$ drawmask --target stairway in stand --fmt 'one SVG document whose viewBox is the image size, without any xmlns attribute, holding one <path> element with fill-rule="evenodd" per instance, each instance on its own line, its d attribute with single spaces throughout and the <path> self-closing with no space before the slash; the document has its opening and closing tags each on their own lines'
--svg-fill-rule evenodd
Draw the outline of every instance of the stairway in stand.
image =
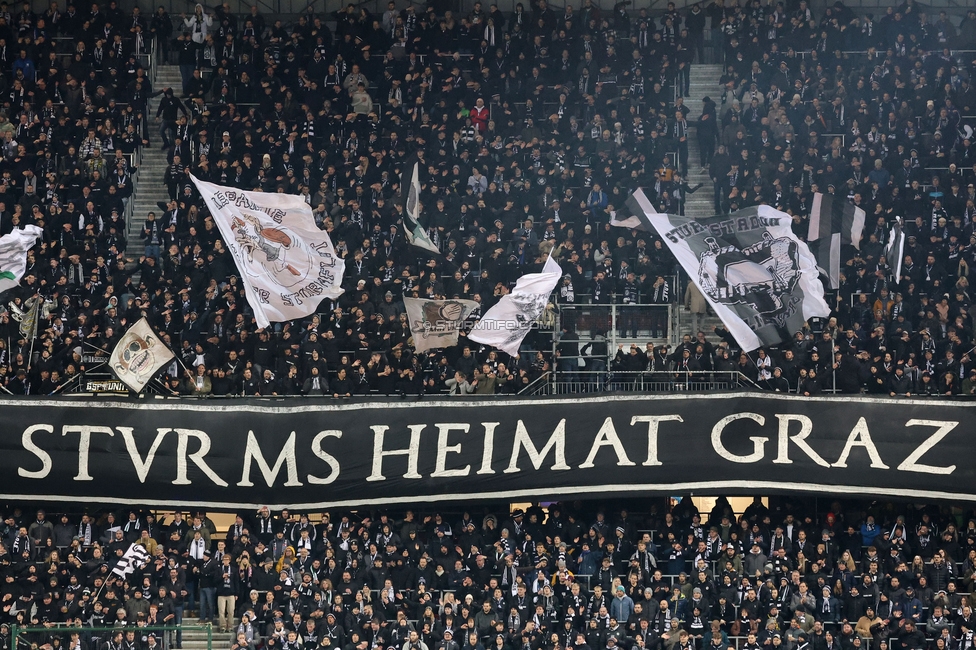
<svg viewBox="0 0 976 650">
<path fill-rule="evenodd" d="M 687 119 L 692 128 L 690 129 L 687 183 L 692 187 L 702 184 L 696 192 L 686 197 L 685 214 L 692 217 L 705 217 L 714 215 L 714 201 L 713 184 L 707 170 L 702 169 L 696 126 L 702 110 L 702 98 L 709 95 L 717 104 L 721 94 L 719 79 L 722 74 L 722 64 L 693 64 L 690 73 L 690 95 L 684 99 L 690 110 Z M 680 297 L 682 304 L 679 315 L 679 334 L 691 333 L 691 314 L 683 305 L 683 293 Z M 721 325 L 720 318 L 708 313 L 700 327 L 713 341 L 712 328 L 716 325 Z"/>
<path fill-rule="evenodd" d="M 162 214 L 157 203 L 168 199 L 167 189 L 163 181 L 167 163 L 167 152 L 161 149 L 162 141 L 159 132 L 159 126 L 155 121 L 155 113 L 162 95 L 158 95 L 149 102 L 149 134 L 150 146 L 144 148 L 137 181 L 134 185 L 132 216 L 128 226 L 127 256 L 136 259 L 144 252 L 144 242 L 140 237 L 141 230 L 145 222 L 148 212 L 153 211 L 158 217 Z M 181 79 L 178 65 L 159 65 L 157 69 L 153 87 L 157 92 L 171 86 L 178 97 L 181 93 Z"/>
<path fill-rule="evenodd" d="M 691 69 L 690 96 L 685 98 L 685 104 L 689 107 L 688 122 L 693 126 L 689 139 L 688 184 L 693 187 L 702 182 L 702 187 L 686 198 L 686 216 L 711 216 L 714 212 L 713 185 L 707 171 L 702 170 L 696 126 L 702 110 L 702 98 L 708 96 L 716 101 L 720 96 L 719 79 L 722 73 L 722 66 L 717 64 L 693 64 Z"/>
<path fill-rule="evenodd" d="M 215 625 L 212 634 L 212 644 L 208 644 L 207 634 L 205 630 L 184 630 L 182 637 L 182 646 L 183 650 L 226 650 L 230 648 L 234 641 L 235 635 L 231 633 L 220 633 Z M 189 625 L 197 625 L 196 621 L 192 618 L 188 619 L 184 618 L 184 624 Z"/>
</svg>

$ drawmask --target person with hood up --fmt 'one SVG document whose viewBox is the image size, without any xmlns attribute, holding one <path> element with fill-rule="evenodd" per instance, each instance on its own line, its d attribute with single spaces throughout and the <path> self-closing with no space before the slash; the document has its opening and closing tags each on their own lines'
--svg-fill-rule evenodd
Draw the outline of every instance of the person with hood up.
<svg viewBox="0 0 976 650">
<path fill-rule="evenodd" d="M 213 15 L 206 13 L 202 4 L 196 3 L 193 15 L 188 17 L 184 14 L 182 14 L 184 29 L 190 32 L 192 41 L 199 46 L 202 46 L 213 24 Z"/>
</svg>

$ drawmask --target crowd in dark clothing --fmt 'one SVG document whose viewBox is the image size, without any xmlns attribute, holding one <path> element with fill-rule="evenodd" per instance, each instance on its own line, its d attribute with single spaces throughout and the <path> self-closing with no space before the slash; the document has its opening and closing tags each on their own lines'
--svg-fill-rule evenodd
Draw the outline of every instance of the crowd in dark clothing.
<svg viewBox="0 0 976 650">
<path fill-rule="evenodd" d="M 200 622 L 234 633 L 233 650 L 275 649 L 294 650 L 616 650 L 854 650 L 871 647 L 905 650 L 962 650 L 971 644 L 974 618 L 970 597 L 976 573 L 976 522 L 961 507 L 833 502 L 824 513 L 780 498 L 769 508 L 757 497 L 738 518 L 723 497 L 710 512 L 699 512 L 689 497 L 668 508 L 654 498 L 646 501 L 647 512 L 632 516 L 626 509 L 580 502 L 522 509 L 467 509 L 462 513 L 370 510 L 314 513 L 244 511 L 220 534 L 205 512 L 180 513 L 157 520 L 149 511 L 49 517 L 42 509 L 31 516 L 14 507 L 2 523 L 0 640 L 8 647 L 152 650 L 163 632 L 152 628 Z M 150 560 L 122 578 L 111 571 L 133 543 L 144 547 Z M 11 625 L 36 627 L 14 642 L 8 637 Z"/>
<path fill-rule="evenodd" d="M 864 209 L 867 223 L 859 249 L 844 247 L 839 290 L 829 295 L 835 315 L 823 333 L 797 333 L 795 340 L 739 361 L 739 370 L 768 389 L 815 395 L 824 389 L 894 395 L 972 395 L 976 386 L 976 370 L 970 362 L 973 332 L 968 276 L 976 255 L 976 152 L 973 148 L 973 129 L 976 124 L 976 59 L 955 49 L 972 49 L 976 12 L 970 11 L 958 26 L 944 13 L 911 1 L 886 8 L 884 15 L 857 15 L 838 3 L 815 20 L 804 2 L 796 12 L 763 12 L 757 3 L 734 19 L 738 32 L 726 23 L 726 74 L 721 78 L 720 101 L 707 100 L 697 136 L 715 188 L 715 210 L 720 212 L 765 203 L 792 214 L 796 235 L 806 238 L 813 192 L 831 193 Z M 897 261 L 885 256 L 891 228 L 898 216 L 904 220 L 907 239 L 900 272 L 896 278 Z M 701 367 L 733 365 L 712 355 L 707 344 Z M 734 340 L 724 336 L 735 360 Z"/>
<path fill-rule="evenodd" d="M 856 322 L 845 329 L 832 317 L 819 334 L 806 330 L 797 332 L 791 341 L 752 352 L 743 352 L 726 329 L 716 326 L 712 341 L 700 330 L 695 337 L 686 334 L 676 348 L 648 343 L 644 349 L 631 343 L 629 352 L 619 347 L 610 366 L 611 371 L 620 372 L 619 381 L 637 382 L 641 377 L 660 382 L 671 376 L 677 385 L 684 385 L 692 372 L 698 382 L 723 373 L 736 373 L 741 387 L 808 396 L 835 393 L 917 397 L 951 397 L 976 395 L 976 371 L 972 360 L 971 329 L 952 327 L 942 342 L 937 341 L 928 327 L 915 331 L 906 329 L 900 319 L 893 327 L 893 334 L 887 335 L 882 324 L 867 331 Z"/>
<path fill-rule="evenodd" d="M 927 326 L 940 364 L 954 333 L 966 344 L 969 335 L 953 323 L 965 302 L 972 234 L 974 162 L 963 116 L 975 113 L 970 64 L 945 48 L 970 46 L 974 11 L 959 25 L 911 1 L 878 18 L 855 15 L 839 2 L 816 18 L 805 4 L 715 2 L 653 15 L 624 1 L 603 9 L 591 0 L 557 11 L 538 0 L 509 13 L 478 3 L 460 14 L 438 4 L 391 6 L 380 15 L 352 5 L 332 15 L 317 15 L 312 7 L 293 22 L 202 6 L 174 21 L 162 8 L 149 19 L 116 5 L 7 17 L 8 40 L 24 49 L 5 78 L 5 166 L 11 180 L 0 185 L 0 234 L 30 222 L 44 227 L 44 240 L 32 250 L 22 286 L 2 300 L 19 308 L 37 292 L 48 302 L 35 345 L 20 333 L 13 309 L 0 315 L 0 383 L 14 394 L 48 394 L 69 385 L 114 346 L 126 328 L 145 315 L 180 359 L 163 375 L 170 391 L 182 394 L 297 394 L 418 393 L 441 390 L 455 375 L 463 347 L 414 354 L 401 297 L 470 297 L 488 309 L 552 250 L 565 275 L 554 303 L 668 304 L 680 293 L 660 290 L 677 265 L 657 235 L 609 226 L 610 217 L 639 184 L 662 212 L 684 211 L 689 138 L 697 136 L 715 184 L 716 209 L 725 211 L 763 201 L 792 213 L 803 235 L 813 190 L 834 191 L 867 208 L 870 222 L 860 256 L 849 254 L 838 309 L 840 325 L 895 333 L 892 309 L 868 314 L 850 303 L 850 293 L 901 293 L 911 338 Z M 347 265 L 342 298 L 320 304 L 318 316 L 257 331 L 232 259 L 188 177 L 190 173 L 220 185 L 303 194 Z M 133 189 L 127 152 L 160 144 L 169 151 L 165 178 L 171 200 L 144 220 L 139 246 L 126 241 L 125 202 Z M 517 359 L 474 346 L 475 368 L 488 361 L 499 391 L 515 390 L 557 365 L 537 331 Z M 414 152 L 421 156 L 422 222 L 441 254 L 432 256 L 406 244 L 398 199 L 401 162 Z M 709 55 L 729 64 L 700 121 L 687 120 L 690 67 Z M 184 79 L 179 89 L 153 89 L 135 52 L 153 40 L 161 61 L 176 60 Z M 893 278 L 881 250 L 893 216 L 904 215 L 913 238 L 902 278 Z M 77 40 L 69 66 L 52 53 L 52 34 Z M 948 313 L 925 308 L 951 290 Z M 843 53 L 849 41 L 874 48 L 862 56 Z M 152 96 L 161 96 L 153 116 L 146 111 Z M 945 164 L 934 180 L 923 170 Z"/>
</svg>

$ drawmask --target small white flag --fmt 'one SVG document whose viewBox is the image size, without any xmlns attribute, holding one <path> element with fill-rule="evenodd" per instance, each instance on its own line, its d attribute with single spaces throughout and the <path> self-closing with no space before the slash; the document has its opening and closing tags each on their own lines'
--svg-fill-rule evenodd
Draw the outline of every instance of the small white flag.
<svg viewBox="0 0 976 650">
<path fill-rule="evenodd" d="M 513 356 L 517 354 L 520 346 L 525 337 L 544 312 L 551 294 L 562 275 L 561 267 L 549 255 L 542 272 L 526 274 L 519 278 L 513 291 L 499 300 L 474 327 L 468 337 L 471 340 L 495 347 Z"/>
<path fill-rule="evenodd" d="M 156 373 L 174 358 L 174 354 L 154 332 L 146 319 L 142 318 L 125 333 L 116 346 L 110 357 L 110 366 L 120 380 L 136 392 L 140 392 Z"/>
<path fill-rule="evenodd" d="M 894 277 L 894 282 L 897 286 L 901 281 L 902 266 L 904 257 L 905 236 L 902 217 L 896 217 L 895 222 L 892 224 L 888 243 L 885 250 L 885 257 Z"/>
<path fill-rule="evenodd" d="M 243 278 L 246 294 L 259 328 L 266 328 L 272 323 L 307 317 L 314 313 L 322 299 L 337 299 L 343 292 L 341 285 L 345 263 L 337 254 L 327 233 L 316 226 L 310 207 L 301 196 L 279 193 L 249 192 L 205 182 L 190 176 L 206 203 Z"/>
<path fill-rule="evenodd" d="M 413 335 L 414 345 L 417 352 L 422 352 L 430 349 L 457 346 L 460 330 L 471 314 L 481 307 L 476 301 L 455 299 L 443 300 L 431 300 L 405 297 L 404 302 L 410 328 Z"/>
<path fill-rule="evenodd" d="M 145 547 L 138 544 L 132 543 L 122 557 L 112 569 L 112 573 L 124 579 L 130 574 L 146 565 L 150 559 L 149 553 Z"/>
<path fill-rule="evenodd" d="M 421 206 L 420 202 L 421 186 L 419 179 L 419 157 L 415 154 L 404 162 L 404 168 L 401 174 L 400 193 L 401 191 L 400 201 L 403 207 L 403 222 L 406 238 L 409 244 L 434 254 L 440 254 L 439 249 L 431 240 L 420 221 Z"/>
<path fill-rule="evenodd" d="M 43 232 L 38 226 L 28 225 L 20 229 L 16 229 L 0 238 L 0 294 L 18 286 L 26 270 L 26 264 L 27 252 L 36 242 Z"/>
</svg>

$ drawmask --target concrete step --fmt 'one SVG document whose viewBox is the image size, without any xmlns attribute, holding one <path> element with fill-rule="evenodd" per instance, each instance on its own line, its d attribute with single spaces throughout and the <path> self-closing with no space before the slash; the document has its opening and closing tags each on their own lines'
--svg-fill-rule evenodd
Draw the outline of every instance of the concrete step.
<svg viewBox="0 0 976 650">
<path fill-rule="evenodd" d="M 142 225 L 149 211 L 160 212 L 156 202 L 166 198 L 166 190 L 162 180 L 167 163 L 166 152 L 159 149 L 159 141 L 156 127 L 149 138 L 157 144 L 144 150 L 138 176 L 134 185 L 134 192 L 131 200 L 132 212 L 127 230 L 128 240 L 125 254 L 129 257 L 138 257 L 145 249 L 144 243 L 139 237 Z M 160 90 L 171 87 L 179 91 L 181 84 L 181 77 L 178 66 L 166 65 L 156 67 L 156 74 L 152 81 L 155 89 Z M 184 634 L 184 643 L 198 637 L 206 647 L 206 633 L 189 631 Z M 149 114 L 153 116 L 161 98 L 157 97 L 151 100 L 149 106 Z M 191 650 L 198 649 L 191 646 Z"/>
<path fill-rule="evenodd" d="M 208 647 L 206 635 L 192 638 L 188 636 L 188 632 L 184 632 L 182 637 L 183 645 L 183 650 L 188 650 L 207 649 Z M 213 643 L 214 647 L 220 647 L 228 645 L 232 642 L 233 638 L 231 634 L 215 632 L 213 636 Z"/>
<path fill-rule="evenodd" d="M 142 225 L 149 211 L 159 213 L 158 201 L 168 199 L 167 189 L 162 181 L 167 164 L 167 152 L 159 148 L 159 141 L 155 128 L 151 138 L 156 145 L 144 150 L 138 179 L 134 186 L 134 193 L 132 199 L 132 214 L 128 229 L 128 240 L 126 254 L 130 257 L 136 257 L 144 251 L 144 243 L 139 237 Z M 173 87 L 178 93 L 182 84 L 178 66 L 158 66 L 153 86 L 157 89 Z M 186 632 L 184 636 L 184 645 L 197 634 L 202 641 L 206 645 L 206 635 L 202 632 Z M 149 108 L 150 115 L 154 113 L 159 101 L 158 97 L 151 100 Z M 190 650 L 198 650 L 192 646 Z"/>
<path fill-rule="evenodd" d="M 711 312 L 700 319 L 699 328 L 706 333 L 706 337 L 713 343 L 718 342 L 713 333 L 714 326 L 722 326 L 721 319 L 711 313 Z M 679 335 L 683 335 L 687 333 L 693 334 L 697 333 L 692 331 L 692 315 L 688 309 L 682 305 L 679 312 Z"/>
<path fill-rule="evenodd" d="M 698 145 L 697 128 L 692 128 L 690 132 L 687 181 L 692 186 L 702 184 L 696 192 L 685 197 L 685 214 L 692 217 L 711 216 L 714 211 L 713 185 L 707 171 L 702 171 Z M 703 96 L 715 96 L 719 89 L 718 82 L 722 72 L 722 66 L 715 64 L 693 64 L 690 73 L 689 93 L 684 102 L 690 109 L 689 120 L 697 120 L 701 113 Z M 690 314 L 686 314 L 682 321 L 685 327 L 690 328 Z M 710 331 L 711 323 L 706 330 Z"/>
</svg>

